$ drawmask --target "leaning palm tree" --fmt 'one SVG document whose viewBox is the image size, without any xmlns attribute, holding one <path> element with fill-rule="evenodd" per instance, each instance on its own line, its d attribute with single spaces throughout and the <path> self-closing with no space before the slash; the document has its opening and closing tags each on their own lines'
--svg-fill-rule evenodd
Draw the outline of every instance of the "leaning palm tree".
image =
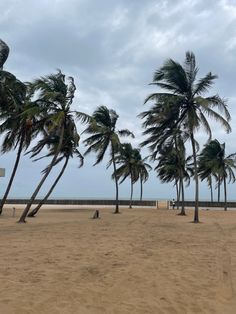
<svg viewBox="0 0 236 314">
<path fill-rule="evenodd" d="M 146 98 L 145 103 L 151 100 L 156 102 L 151 110 L 141 114 L 141 117 L 146 119 L 144 125 L 147 129 L 144 133 L 150 137 L 144 143 L 144 145 L 149 145 L 152 150 L 159 146 L 172 135 L 174 129 L 177 127 L 188 132 L 192 148 L 194 170 L 195 190 L 195 201 L 194 222 L 199 223 L 199 214 L 198 210 L 199 206 L 199 186 L 198 179 L 195 134 L 202 126 L 206 132 L 211 138 L 211 129 L 206 117 L 210 117 L 221 123 L 227 132 L 231 131 L 229 123 L 230 117 L 225 100 L 216 95 L 208 97 L 203 96 L 213 84 L 217 76 L 210 72 L 202 78 L 197 80 L 198 69 L 196 65 L 194 53 L 187 52 L 184 64 L 182 65 L 172 59 L 168 59 L 161 68 L 154 73 L 153 82 L 152 84 L 164 90 L 150 95 Z"/>
<path fill-rule="evenodd" d="M 10 178 L 4 195 L 1 200 L 0 205 L 0 215 L 2 212 L 2 210 L 7 198 L 14 180 L 23 150 L 24 152 L 29 146 L 34 138 L 38 135 L 41 130 L 41 123 L 37 119 L 35 115 L 38 109 L 38 108 L 30 103 L 20 104 L 17 109 L 13 110 L 2 111 L 0 115 L 0 120 L 4 120 L 0 126 L 0 134 L 4 135 L 1 151 L 2 153 L 6 153 L 12 150 L 17 149 L 17 153 L 16 158 Z"/>
<path fill-rule="evenodd" d="M 56 139 L 58 144 L 54 151 L 53 157 L 38 185 L 32 195 L 28 203 L 19 220 L 20 223 L 25 222 L 25 219 L 36 197 L 44 182 L 48 176 L 56 162 L 60 153 L 63 143 L 64 136 L 68 128 L 70 129 L 75 124 L 74 115 L 83 120 L 84 122 L 89 120 L 89 116 L 82 113 L 71 111 L 71 107 L 75 94 L 76 89 L 73 78 L 69 77 L 67 83 L 64 73 L 63 75 L 60 70 L 57 74 L 53 74 L 36 80 L 31 84 L 32 95 L 38 98 L 34 101 L 42 108 L 41 116 L 42 114 L 42 120 L 45 120 L 45 128 L 44 137 L 32 148 L 31 152 L 33 157 L 40 153 L 50 140 L 52 141 Z"/>
<path fill-rule="evenodd" d="M 28 215 L 28 217 L 34 217 L 38 212 L 42 205 L 46 202 L 48 198 L 51 194 L 64 173 L 65 170 L 68 164 L 70 158 L 72 158 L 75 156 L 79 158 L 79 167 L 82 167 L 83 163 L 83 157 L 79 151 L 78 149 L 80 137 L 75 128 L 75 125 L 72 124 L 71 128 L 66 128 L 62 145 L 58 158 L 55 163 L 55 165 L 59 163 L 64 160 L 64 163 L 58 175 L 49 190 L 44 197 L 39 203 Z M 45 156 L 35 159 L 37 160 L 46 157 L 54 156 L 56 150 L 58 145 L 57 140 L 59 140 L 55 138 L 53 142 L 54 143 L 49 143 L 50 148 L 49 153 Z M 47 172 L 47 168 L 46 167 L 43 172 Z"/>
<path fill-rule="evenodd" d="M 219 189 L 221 184 L 223 181 L 224 189 L 224 210 L 227 210 L 227 189 L 226 180 L 235 182 L 235 176 L 234 172 L 236 168 L 236 153 L 231 154 L 227 156 L 225 154 L 225 143 L 221 144 L 215 139 L 206 144 L 199 157 L 199 172 L 202 178 L 206 178 L 206 180 L 209 176 L 213 176 L 218 179 L 218 183 Z"/>
<path fill-rule="evenodd" d="M 9 52 L 9 48 L 5 42 L 0 39 L 0 122 L 1 120 L 0 129 L 0 134 L 4 134 L 4 137 L 1 149 L 2 153 L 8 152 L 17 148 L 17 155 L 13 169 L 5 192 L 0 204 L 0 215 L 12 185 L 19 163 L 22 151 L 28 147 L 32 139 L 37 132 L 37 128 L 32 127 L 32 109 L 27 100 L 27 90 L 26 85 L 19 80 L 12 74 L 3 70 L 3 66 L 8 57 Z M 26 115 L 25 111 L 29 112 Z"/>
<path fill-rule="evenodd" d="M 116 130 L 116 124 L 119 116 L 113 109 L 109 109 L 105 106 L 99 106 L 94 112 L 92 116 L 92 120 L 89 125 L 84 131 L 84 133 L 91 135 L 86 139 L 84 141 L 85 146 L 88 147 L 85 153 L 85 155 L 91 152 L 97 153 L 96 161 L 94 165 L 98 164 L 102 161 L 107 150 L 109 150 L 110 158 L 111 162 L 109 162 L 108 166 L 113 164 L 113 168 L 115 176 L 114 177 L 116 188 L 116 198 L 115 213 L 119 213 L 118 183 L 118 178 L 116 174 L 117 167 L 115 159 L 115 154 L 119 151 L 121 143 L 120 142 L 119 136 L 130 136 L 134 137 L 133 133 L 126 129 L 122 130 Z"/>
<path fill-rule="evenodd" d="M 0 71 L 0 132 L 3 136 L 3 141 L 1 149 L 2 154 L 17 149 L 17 155 L 9 181 L 5 192 L 0 204 L 0 214 L 2 213 L 2 209 L 5 203 L 11 188 L 19 163 L 23 151 L 27 149 L 32 141 L 40 131 L 40 124 L 36 117 L 39 107 L 31 102 L 30 102 L 27 91 L 27 85 L 18 80 L 15 76 L 8 72 L 4 71 Z"/>
<path fill-rule="evenodd" d="M 120 149 L 116 155 L 116 162 L 118 166 L 118 167 L 115 174 L 114 172 L 112 176 L 114 179 L 116 175 L 120 181 L 120 184 L 124 182 L 127 178 L 130 178 L 130 182 L 131 186 L 130 191 L 130 197 L 129 208 L 132 208 L 133 191 L 133 187 L 134 183 L 138 181 L 139 177 L 139 170 L 137 162 L 138 160 L 139 154 L 139 150 L 132 147 L 133 146 L 129 143 L 123 143 Z"/>
</svg>

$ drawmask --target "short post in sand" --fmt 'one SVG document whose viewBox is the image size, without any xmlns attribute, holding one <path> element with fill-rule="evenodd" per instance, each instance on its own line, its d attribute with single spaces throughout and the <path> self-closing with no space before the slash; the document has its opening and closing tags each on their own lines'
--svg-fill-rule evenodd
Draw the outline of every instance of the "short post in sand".
<svg viewBox="0 0 236 314">
<path fill-rule="evenodd" d="M 13 206 L 12 217 L 15 217 L 16 208 L 14 207 Z"/>
<path fill-rule="evenodd" d="M 94 214 L 92 218 L 93 219 L 99 219 L 100 217 L 100 215 L 99 210 L 95 210 Z"/>
</svg>

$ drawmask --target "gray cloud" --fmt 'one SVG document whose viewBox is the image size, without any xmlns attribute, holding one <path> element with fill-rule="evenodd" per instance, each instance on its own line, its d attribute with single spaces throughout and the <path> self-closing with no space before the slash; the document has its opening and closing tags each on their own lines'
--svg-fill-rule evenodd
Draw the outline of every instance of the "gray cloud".
<svg viewBox="0 0 236 314">
<path fill-rule="evenodd" d="M 229 108 L 232 115 L 232 128 L 235 129 L 236 115 L 234 104 L 236 97 L 234 85 L 236 69 L 236 5 L 234 1 L 224 0 L 180 0 L 176 1 L 166 0 L 155 1 L 127 0 L 73 0 L 31 1 L 1 0 L 0 5 L 1 17 L 0 22 L 1 38 L 9 44 L 11 51 L 5 67 L 23 80 L 28 80 L 54 72 L 59 68 L 67 74 L 75 77 L 77 88 L 77 95 L 74 108 L 90 113 L 101 103 L 116 110 L 120 116 L 118 124 L 119 128 L 129 127 L 137 136 L 133 142 L 136 146 L 142 139 L 141 121 L 136 117 L 138 113 L 146 109 L 148 105 L 143 106 L 143 99 L 154 90 L 147 84 L 151 82 L 154 70 L 161 66 L 164 60 L 170 57 L 182 63 L 185 51 L 191 50 L 195 53 L 200 70 L 200 76 L 210 71 L 220 76 L 211 92 L 228 98 Z M 85 196 L 97 195 L 101 197 L 114 197 L 114 190 L 109 171 L 104 171 L 105 163 L 99 167 L 91 168 L 94 159 L 91 155 L 87 160 L 84 168 L 78 170 L 74 159 L 54 194 L 54 195 Z M 38 170 L 44 163 L 36 165 L 24 157 L 12 195 L 29 196 L 30 192 L 40 176 Z M 153 172 L 151 180 L 146 184 L 146 197 L 165 197 L 172 198 L 174 192 L 167 185 L 160 185 Z M 227 135 L 214 125 L 213 136 L 227 142 L 230 152 L 236 151 L 236 145 L 232 135 Z M 6 166 L 8 175 L 14 159 L 14 154 L 10 154 L 11 158 L 1 156 L 2 166 Z M 124 184 L 121 190 L 121 196 L 127 197 L 128 186 Z M 205 135 L 199 132 L 199 139 L 202 144 L 206 141 Z M 102 181 L 102 185 L 93 181 L 94 174 Z M 21 184 L 25 174 L 31 179 Z M 202 191 L 202 197 L 207 197 L 205 186 Z M 188 189 L 187 197 L 192 197 L 192 190 Z M 6 185 L 7 178 L 4 178 L 2 188 Z M 70 182 L 74 182 L 73 187 L 68 188 Z"/>
</svg>

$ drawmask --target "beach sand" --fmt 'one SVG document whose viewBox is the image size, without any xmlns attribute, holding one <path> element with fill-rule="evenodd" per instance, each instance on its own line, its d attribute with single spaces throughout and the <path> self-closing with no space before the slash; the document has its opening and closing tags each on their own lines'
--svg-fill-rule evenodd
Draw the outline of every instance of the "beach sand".
<svg viewBox="0 0 236 314">
<path fill-rule="evenodd" d="M 0 314 L 7 314 L 114 314 L 164 314 L 207 313 L 232 314 L 236 313 L 236 211 L 200 211 L 200 224 L 189 223 L 193 220 L 193 211 L 189 209 L 187 217 L 177 216 L 177 210 L 158 210 L 154 208 L 121 208 L 122 214 L 118 215 L 112 214 L 112 208 L 100 209 L 101 219 L 91 219 L 95 209 L 63 206 L 42 208 L 37 218 L 29 219 L 27 224 L 17 224 L 16 221 L 22 210 L 17 209 L 15 218 L 11 217 L 12 208 L 5 210 L 0 222 Z"/>
</svg>

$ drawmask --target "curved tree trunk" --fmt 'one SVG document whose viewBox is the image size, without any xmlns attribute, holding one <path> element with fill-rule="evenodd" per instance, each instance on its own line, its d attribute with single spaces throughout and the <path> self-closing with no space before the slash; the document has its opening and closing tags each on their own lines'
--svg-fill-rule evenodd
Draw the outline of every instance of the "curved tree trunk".
<svg viewBox="0 0 236 314">
<path fill-rule="evenodd" d="M 133 193 L 133 189 L 132 176 L 131 177 L 131 192 L 130 197 L 129 208 L 132 208 L 132 201 Z"/>
<path fill-rule="evenodd" d="M 195 189 L 195 202 L 194 219 L 193 223 L 199 223 L 199 185 L 197 169 L 197 164 L 196 149 L 195 145 L 194 136 L 192 132 L 191 132 L 190 136 L 191 140 L 193 154 L 194 166 L 194 171 Z"/>
<path fill-rule="evenodd" d="M 224 210 L 227 211 L 227 190 L 226 179 L 225 174 L 223 179 L 224 183 Z"/>
<path fill-rule="evenodd" d="M 140 178 L 140 201 L 142 201 L 143 191 L 143 184 L 141 176 Z"/>
<path fill-rule="evenodd" d="M 118 214 L 120 213 L 119 210 L 119 206 L 118 191 L 118 183 L 117 172 L 115 160 L 114 150 L 112 146 L 111 150 L 112 148 L 112 160 L 114 172 L 115 183 L 116 187 L 116 197 L 115 212 L 113 213 Z"/>
<path fill-rule="evenodd" d="M 69 157 L 67 157 L 63 166 L 59 174 L 51 187 L 48 192 L 45 196 L 39 203 L 27 216 L 28 217 L 34 217 L 38 212 L 41 207 L 46 201 L 51 194 L 57 184 L 62 176 L 67 166 L 69 159 Z"/>
<path fill-rule="evenodd" d="M 1 201 L 0 206 L 0 215 L 2 214 L 2 210 L 7 198 L 13 182 L 18 166 L 20 159 L 22 151 L 24 139 L 24 135 L 22 135 L 21 138 L 17 154 L 17 156 L 13 169 L 9 182 L 4 195 Z"/>
<path fill-rule="evenodd" d="M 63 125 L 62 130 L 60 136 L 59 143 L 55 154 L 47 170 L 41 180 L 37 187 L 32 195 L 30 200 L 22 214 L 18 222 L 21 223 L 25 223 L 25 219 L 29 211 L 31 206 L 37 195 L 41 187 L 48 176 L 54 165 L 60 151 L 62 145 L 64 134 L 64 127 Z"/>
</svg>

